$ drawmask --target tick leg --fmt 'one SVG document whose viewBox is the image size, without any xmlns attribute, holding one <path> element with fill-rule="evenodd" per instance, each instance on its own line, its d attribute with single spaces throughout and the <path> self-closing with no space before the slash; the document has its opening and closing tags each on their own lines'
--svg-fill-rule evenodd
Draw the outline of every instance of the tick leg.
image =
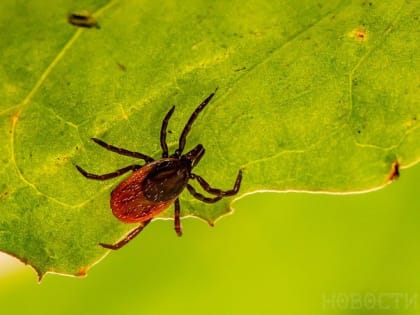
<svg viewBox="0 0 420 315">
<path fill-rule="evenodd" d="M 119 176 L 129 171 L 135 171 L 141 168 L 143 166 L 139 165 L 132 165 L 122 168 L 111 173 L 104 174 L 100 175 L 89 173 L 79 166 L 75 164 L 75 166 L 80 173 L 85 177 L 89 179 L 99 180 L 101 181 L 111 179 Z"/>
<path fill-rule="evenodd" d="M 182 229 L 180 219 L 180 203 L 178 197 L 175 201 L 174 206 L 175 206 L 174 217 L 174 228 L 178 236 L 182 236 Z"/>
<path fill-rule="evenodd" d="M 187 188 L 191 195 L 197 199 L 206 203 L 214 203 L 222 199 L 223 197 L 224 196 L 219 196 L 211 198 L 205 196 L 199 193 L 189 184 L 187 184 Z"/>
<path fill-rule="evenodd" d="M 162 157 L 164 158 L 168 157 L 168 147 L 166 141 L 166 131 L 169 120 L 174 112 L 175 106 L 173 106 L 166 115 L 162 123 L 161 131 L 160 136 L 160 140 L 162 151 Z"/>
<path fill-rule="evenodd" d="M 114 244 L 111 244 L 99 243 L 99 245 L 105 248 L 113 250 L 117 250 L 124 246 L 138 235 L 151 221 L 151 219 L 148 220 L 144 222 L 135 229 L 128 234 L 125 238 L 118 242 Z"/>
<path fill-rule="evenodd" d="M 116 147 L 106 143 L 103 141 L 99 139 L 95 138 L 91 138 L 94 142 L 108 150 L 118 154 L 136 158 L 144 160 L 147 163 L 154 161 L 154 159 L 153 158 L 141 153 L 137 152 L 129 151 L 125 149 Z"/>
<path fill-rule="evenodd" d="M 185 126 L 180 137 L 179 142 L 179 146 L 174 155 L 179 157 L 181 154 L 185 146 L 186 142 L 186 138 L 190 130 L 192 125 L 200 113 L 210 101 L 213 97 L 217 90 L 216 88 L 215 92 L 211 93 L 195 110 L 192 114 Z"/>
<path fill-rule="evenodd" d="M 231 196 L 235 195 L 239 191 L 242 178 L 242 171 L 241 169 L 238 173 L 234 186 L 231 190 L 224 191 L 220 189 L 214 188 L 212 188 L 206 180 L 200 176 L 195 174 L 191 174 L 190 177 L 192 179 L 196 179 L 203 189 L 209 193 L 218 196 L 223 196 L 221 197 L 227 196 Z"/>
</svg>

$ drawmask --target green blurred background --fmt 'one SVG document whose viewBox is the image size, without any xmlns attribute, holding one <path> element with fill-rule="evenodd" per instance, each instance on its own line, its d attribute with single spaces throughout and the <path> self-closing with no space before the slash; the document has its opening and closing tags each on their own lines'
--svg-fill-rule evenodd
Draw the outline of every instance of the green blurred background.
<svg viewBox="0 0 420 315">
<path fill-rule="evenodd" d="M 184 237 L 178 238 L 173 231 L 172 221 L 155 221 L 134 241 L 120 251 L 112 253 L 90 270 L 87 278 L 72 278 L 49 274 L 38 285 L 36 273 L 16 261 L 16 270 L 7 272 L 4 260 L 0 282 L 0 314 L 347 314 L 420 314 L 420 208 L 419 195 L 420 164 L 407 170 L 403 170 L 399 180 L 381 190 L 365 194 L 345 195 L 331 195 L 292 193 L 266 193 L 249 196 L 235 203 L 235 214 L 221 219 L 213 229 L 199 220 L 183 219 Z"/>
</svg>

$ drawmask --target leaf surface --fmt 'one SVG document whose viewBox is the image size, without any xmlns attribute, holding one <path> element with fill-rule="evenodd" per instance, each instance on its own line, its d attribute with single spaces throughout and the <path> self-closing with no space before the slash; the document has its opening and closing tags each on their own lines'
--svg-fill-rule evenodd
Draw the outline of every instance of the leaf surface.
<svg viewBox="0 0 420 315">
<path fill-rule="evenodd" d="M 113 217 L 109 207 L 110 192 L 125 177 L 104 182 L 86 180 L 76 171 L 74 163 L 93 173 L 107 173 L 139 161 L 108 152 L 90 141 L 93 136 L 111 144 L 160 158 L 159 132 L 162 119 L 173 104 L 177 106 L 169 124 L 168 143 L 171 152 L 176 149 L 182 128 L 197 105 L 218 87 L 216 96 L 196 121 L 187 140 L 187 150 L 201 142 L 207 151 L 195 170 L 217 188 L 230 189 L 240 168 L 244 170 L 243 183 L 238 197 L 261 190 L 327 192 L 354 192 L 380 188 L 394 178 L 398 170 L 415 164 L 420 157 L 419 100 L 419 4 L 415 1 L 330 1 L 323 3 L 312 1 L 237 1 L 223 2 L 201 1 L 85 1 L 82 8 L 78 1 L 27 1 L 20 7 L 10 0 L 0 2 L 1 61 L 0 112 L 1 181 L 0 186 L 0 248 L 34 267 L 41 278 L 46 272 L 80 275 L 107 253 L 98 242 L 114 243 L 135 226 L 121 223 Z M 181 196 L 182 215 L 200 217 L 210 223 L 229 212 L 230 197 L 212 205 L 203 204 L 185 192 Z M 67 23 L 67 13 L 91 11 L 100 28 L 79 28 Z M 160 217 L 172 217 L 172 209 L 167 209 Z"/>
</svg>

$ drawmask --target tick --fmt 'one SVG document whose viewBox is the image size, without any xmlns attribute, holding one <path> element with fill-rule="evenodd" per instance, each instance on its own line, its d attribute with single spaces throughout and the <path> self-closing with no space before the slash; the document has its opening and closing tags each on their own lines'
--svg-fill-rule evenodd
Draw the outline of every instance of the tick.
<svg viewBox="0 0 420 315">
<path fill-rule="evenodd" d="M 94 27 L 98 29 L 101 27 L 99 25 L 93 16 L 89 14 L 84 14 L 72 13 L 68 15 L 68 22 L 73 25 L 81 27 L 90 28 Z"/>
<path fill-rule="evenodd" d="M 166 140 L 168 123 L 175 109 L 175 105 L 170 109 L 162 121 L 160 136 L 160 144 L 162 151 L 162 156 L 158 161 L 145 154 L 131 151 L 108 144 L 96 138 L 91 138 L 94 142 L 106 149 L 118 154 L 140 159 L 144 161 L 145 165 L 133 164 L 110 173 L 99 175 L 89 173 L 76 164 L 78 171 L 86 178 L 101 181 L 111 179 L 132 171 L 132 175 L 120 183 L 111 193 L 110 206 L 115 217 L 126 223 L 140 223 L 138 227 L 133 230 L 122 240 L 114 244 L 99 243 L 103 247 L 114 250 L 121 248 L 134 238 L 150 223 L 152 219 L 174 203 L 174 229 L 178 236 L 182 236 L 182 231 L 180 219 L 180 207 L 179 196 L 185 188 L 195 198 L 206 203 L 215 203 L 223 198 L 237 194 L 240 188 L 242 177 L 242 170 L 239 170 L 233 189 L 223 190 L 211 187 L 209 183 L 202 177 L 192 172 L 203 156 L 205 152 L 203 145 L 199 144 L 183 155 L 187 136 L 194 122 L 216 93 L 211 93 L 194 111 L 184 127 L 180 137 L 178 147 L 173 154 L 169 155 Z M 212 197 L 207 197 L 197 191 L 188 181 L 195 180 Z"/>
</svg>

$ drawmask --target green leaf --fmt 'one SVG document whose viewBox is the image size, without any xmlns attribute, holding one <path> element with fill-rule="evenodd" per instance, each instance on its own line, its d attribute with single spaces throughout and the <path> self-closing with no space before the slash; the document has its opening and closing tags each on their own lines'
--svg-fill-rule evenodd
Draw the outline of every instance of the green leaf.
<svg viewBox="0 0 420 315">
<path fill-rule="evenodd" d="M 218 87 L 216 96 L 196 121 L 187 140 L 187 150 L 202 142 L 207 152 L 195 170 L 216 188 L 231 189 L 239 168 L 244 170 L 243 184 L 237 198 L 260 190 L 328 192 L 352 192 L 376 189 L 390 182 L 398 169 L 414 165 L 420 157 L 419 47 L 419 2 L 406 0 L 366 1 L 235 1 L 225 2 L 203 1 L 85 1 L 83 5 L 75 1 L 27 1 L 19 6 L 10 0 L 0 2 L 1 23 L 0 114 L 1 137 L 0 228 L 0 248 L 34 267 L 41 278 L 47 271 L 81 276 L 108 252 L 97 244 L 116 242 L 137 225 L 120 223 L 109 210 L 109 193 L 123 178 L 103 182 L 87 180 L 76 171 L 74 163 L 93 173 L 107 173 L 138 161 L 109 152 L 91 142 L 90 137 L 97 137 L 111 144 L 160 158 L 159 132 L 162 119 L 173 103 L 177 106 L 169 125 L 168 141 L 171 152 L 176 148 L 179 135 L 190 114 L 201 101 Z M 181 196 L 182 215 L 200 217 L 210 223 L 229 212 L 230 197 L 211 205 L 201 203 L 185 192 Z M 91 11 L 100 28 L 79 28 L 68 23 L 67 13 Z M 172 217 L 172 209 L 168 209 L 160 217 Z"/>
</svg>

